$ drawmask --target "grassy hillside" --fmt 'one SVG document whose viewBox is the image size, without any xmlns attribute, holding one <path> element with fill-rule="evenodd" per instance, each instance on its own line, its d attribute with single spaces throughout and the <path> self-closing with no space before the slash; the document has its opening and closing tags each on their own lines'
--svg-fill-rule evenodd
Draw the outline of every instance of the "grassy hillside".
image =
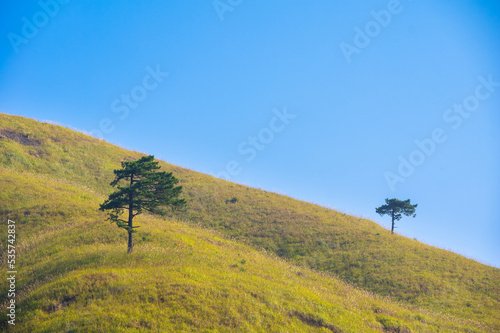
<svg viewBox="0 0 500 333">
<path fill-rule="evenodd" d="M 126 255 L 126 234 L 114 226 L 104 223 L 105 216 L 95 209 L 104 197 L 82 187 L 44 177 L 0 169 L 0 175 L 2 220 L 13 219 L 17 224 L 18 272 L 17 325 L 9 328 L 3 315 L 1 326 L 17 332 L 137 332 L 145 331 L 240 332 L 431 332 L 451 331 L 458 332 L 488 332 L 487 328 L 476 322 L 442 316 L 415 309 L 410 310 L 389 301 L 355 289 L 335 278 L 301 268 L 225 238 L 215 232 L 173 221 L 144 216 L 137 219 L 142 228 L 136 235 L 137 243 L 133 255 Z M 1 296 L 6 297 L 7 287 L 2 283 Z M 0 311 L 6 312 L 4 304 Z"/>
<path fill-rule="evenodd" d="M 301 265 L 323 271 L 333 272 L 350 283 L 379 294 L 391 296 L 398 300 L 444 313 L 450 313 L 466 318 L 473 318 L 493 325 L 500 330 L 500 270 L 463 257 L 454 253 L 429 246 L 420 242 L 391 233 L 371 221 L 350 216 L 318 206 L 274 194 L 216 182 L 210 179 L 199 179 L 196 186 L 188 188 L 191 199 L 191 210 L 183 217 L 189 221 L 194 221 L 257 246 L 264 248 Z M 224 198 L 238 198 L 235 203 L 226 203 Z"/>
<path fill-rule="evenodd" d="M 162 162 L 162 167 L 175 173 L 180 179 L 191 206 L 184 215 L 170 217 L 218 230 L 221 234 L 233 237 L 257 249 L 263 248 L 301 266 L 334 273 L 346 281 L 367 290 L 436 312 L 452 315 L 481 322 L 496 330 L 500 330 L 499 300 L 500 270 L 476 262 L 450 252 L 439 249 L 390 233 L 373 222 L 279 195 L 234 184 Z M 40 123 L 29 119 L 0 114 L 0 166 L 8 169 L 29 172 L 55 179 L 64 179 L 74 184 L 85 185 L 90 194 L 98 196 L 110 192 L 111 188 L 107 184 L 112 180 L 112 170 L 119 167 L 119 161 L 137 159 L 141 154 L 124 150 L 120 148 L 58 126 Z M 3 215 L 11 213 L 9 206 L 0 205 Z"/>
</svg>

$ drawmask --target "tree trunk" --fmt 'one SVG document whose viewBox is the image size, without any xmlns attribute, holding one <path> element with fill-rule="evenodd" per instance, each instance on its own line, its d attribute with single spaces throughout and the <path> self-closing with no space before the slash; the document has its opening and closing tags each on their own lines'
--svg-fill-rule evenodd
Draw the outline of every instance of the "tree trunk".
<svg viewBox="0 0 500 333">
<path fill-rule="evenodd" d="M 132 253 L 133 249 L 133 234 L 130 230 L 128 233 L 128 248 L 127 253 Z"/>
<path fill-rule="evenodd" d="M 392 213 L 392 223 L 391 234 L 395 233 L 394 232 L 394 213 Z"/>
<path fill-rule="evenodd" d="M 132 219 L 133 221 L 133 196 L 131 191 L 129 194 L 129 209 L 128 228 L 129 226 L 128 235 L 128 248 L 127 253 L 132 253 L 133 249 L 133 234 L 132 230 L 133 226 Z M 131 175 L 130 184 L 131 187 L 133 184 L 133 175 Z"/>
</svg>

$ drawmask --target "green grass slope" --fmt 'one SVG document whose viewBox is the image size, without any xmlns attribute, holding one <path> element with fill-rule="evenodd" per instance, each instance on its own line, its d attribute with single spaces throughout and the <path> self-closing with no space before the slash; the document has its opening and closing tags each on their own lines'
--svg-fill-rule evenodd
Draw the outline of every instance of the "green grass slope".
<svg viewBox="0 0 500 333">
<path fill-rule="evenodd" d="M 493 329 L 500 330 L 500 286 L 500 270 L 481 264 L 448 251 L 439 249 L 390 233 L 371 221 L 350 216 L 315 205 L 303 202 L 284 196 L 238 185 L 162 162 L 162 168 L 173 172 L 181 181 L 190 204 L 187 213 L 171 217 L 191 223 L 199 224 L 217 230 L 222 234 L 233 237 L 255 248 L 263 248 L 299 265 L 333 273 L 355 286 L 411 304 L 447 315 L 451 315 L 484 323 Z M 107 185 L 113 177 L 112 170 L 118 168 L 120 161 L 138 158 L 141 154 L 120 148 L 59 126 L 41 123 L 25 118 L 0 114 L 0 166 L 13 170 L 29 172 L 86 186 L 98 196 L 113 190 Z M 10 213 L 7 206 L 3 214 Z"/>
<path fill-rule="evenodd" d="M 333 277 L 316 273 L 309 269 L 301 268 L 223 237 L 216 232 L 174 221 L 144 216 L 137 218 L 140 225 L 134 253 L 127 256 L 125 232 L 104 222 L 105 216 L 95 209 L 105 197 L 83 187 L 41 176 L 0 169 L 0 186 L 2 190 L 0 205 L 2 222 L 8 218 L 16 221 L 17 247 L 17 317 L 15 326 L 9 326 L 3 314 L 0 323 L 2 330 L 16 332 L 229 332 L 492 332 L 486 326 L 479 323 L 408 308 L 356 289 Z M 6 300 L 7 286 L 2 283 L 1 297 Z M 0 310 L 4 314 L 7 308 L 2 303 Z"/>
</svg>

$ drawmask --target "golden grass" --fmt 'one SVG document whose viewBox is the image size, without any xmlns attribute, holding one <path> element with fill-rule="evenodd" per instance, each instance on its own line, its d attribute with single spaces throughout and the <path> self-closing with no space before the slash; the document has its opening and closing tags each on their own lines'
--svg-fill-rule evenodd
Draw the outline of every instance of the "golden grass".
<svg viewBox="0 0 500 333">
<path fill-rule="evenodd" d="M 282 328 L 293 322 L 303 330 L 330 331 L 339 325 L 346 331 L 353 331 L 349 320 L 360 320 L 364 331 L 381 329 L 419 332 L 450 331 L 500 330 L 499 300 L 500 270 L 434 247 L 390 233 L 375 223 L 287 197 L 231 183 L 162 162 L 161 166 L 179 177 L 190 206 L 185 213 L 173 215 L 166 221 L 145 217 L 140 218 L 135 258 L 142 256 L 131 268 L 138 268 L 136 279 L 147 277 L 146 271 L 169 265 L 184 269 L 189 265 L 191 273 L 213 278 L 214 274 L 235 278 L 245 276 L 249 279 L 248 291 L 254 294 L 268 282 L 282 292 L 275 295 L 277 302 L 268 304 L 256 296 L 263 308 L 247 308 L 260 322 L 268 324 L 270 320 L 265 314 L 272 305 L 281 310 L 277 326 Z M 120 161 L 138 158 L 142 154 L 131 152 L 59 126 L 39 123 L 33 120 L 0 114 L 0 131 L 7 129 L 41 143 L 33 147 L 7 138 L 0 139 L 0 165 L 3 182 L 0 194 L 0 217 L 12 216 L 19 219 L 26 233 L 21 233 L 21 250 L 30 259 L 24 262 L 27 274 L 34 277 L 29 285 L 36 289 L 74 274 L 84 274 L 85 270 L 118 269 L 127 263 L 125 234 L 104 222 L 104 216 L 96 212 L 98 205 L 112 189 L 108 185 Z M 343 296 L 321 300 L 330 304 L 328 310 L 319 310 L 301 298 L 286 302 L 289 293 L 298 292 L 323 297 L 329 287 Z M 367 299 L 388 304 L 398 310 L 377 312 L 370 306 L 361 306 Z M 236 322 L 251 325 L 236 312 L 227 313 L 228 321 L 214 330 L 223 330 Z M 397 301 L 387 302 L 343 284 L 335 276 L 351 284 Z M 351 314 L 333 318 L 330 311 L 354 310 L 362 319 Z M 303 286 L 308 281 L 313 284 L 306 291 L 287 285 L 287 281 Z M 227 279 L 226 284 L 212 287 L 236 292 Z M 250 253 L 257 256 L 260 268 L 250 264 Z M 129 330 L 154 330 L 151 319 L 149 329 L 139 325 Z M 123 316 L 106 313 L 106 317 L 119 322 Z M 203 320 L 186 317 L 186 321 L 199 325 Z M 289 305 L 285 311 L 277 306 L 284 302 Z M 51 297 L 54 308 L 61 299 Z M 341 305 L 341 309 L 331 308 L 336 301 Z M 182 259 L 171 261 L 164 259 L 171 256 Z M 400 310 L 403 303 L 411 310 Z M 248 253 L 241 260 L 237 254 Z M 254 331 L 266 331 L 263 323 L 261 328 Z M 166 280 L 175 278 L 165 274 Z M 79 329 L 58 327 L 64 330 Z"/>
</svg>

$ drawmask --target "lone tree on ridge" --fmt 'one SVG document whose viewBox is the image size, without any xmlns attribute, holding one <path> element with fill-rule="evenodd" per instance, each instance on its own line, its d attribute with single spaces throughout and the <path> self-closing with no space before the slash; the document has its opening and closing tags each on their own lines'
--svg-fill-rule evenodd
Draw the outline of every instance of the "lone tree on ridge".
<svg viewBox="0 0 500 333">
<path fill-rule="evenodd" d="M 172 173 L 158 172 L 159 167 L 157 161 L 154 161 L 154 156 L 150 155 L 141 158 L 135 161 L 125 162 L 121 163 L 122 169 L 114 170 L 115 178 L 110 184 L 112 186 L 117 186 L 118 190 L 110 195 L 108 199 L 99 207 L 101 211 L 109 210 L 109 219 L 112 223 L 116 223 L 118 227 L 123 228 L 128 231 L 128 253 L 132 253 L 133 249 L 133 234 L 138 226 L 133 226 L 133 218 L 141 213 L 145 210 L 152 213 L 165 215 L 166 211 L 160 207 L 181 208 L 186 204 L 186 200 L 177 198 L 182 192 L 182 186 L 174 186 L 178 183 L 178 179 L 173 176 Z M 119 219 L 124 210 L 128 210 L 128 220 Z M 117 185 L 124 179 L 128 186 L 121 186 Z"/>
<path fill-rule="evenodd" d="M 397 199 L 385 199 L 386 204 L 376 208 L 376 213 L 380 214 L 381 216 L 386 215 L 390 215 L 392 218 L 392 223 L 391 234 L 394 234 L 395 222 L 401 219 L 403 214 L 409 216 L 415 217 L 416 215 L 415 210 L 418 204 L 414 205 L 410 204 L 410 199 L 402 201 Z"/>
</svg>

